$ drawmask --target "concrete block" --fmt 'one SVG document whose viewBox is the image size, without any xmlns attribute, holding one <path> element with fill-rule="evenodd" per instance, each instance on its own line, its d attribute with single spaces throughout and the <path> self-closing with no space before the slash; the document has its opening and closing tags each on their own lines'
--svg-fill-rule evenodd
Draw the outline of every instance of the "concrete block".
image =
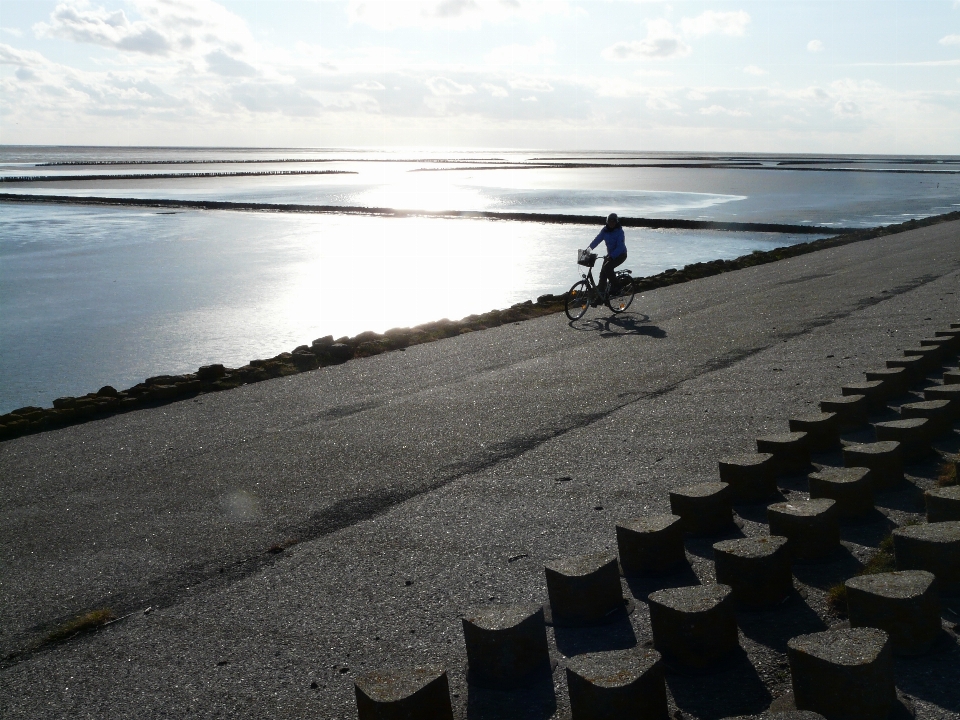
<svg viewBox="0 0 960 720">
<path fill-rule="evenodd" d="M 924 358 L 919 356 L 910 356 L 906 357 L 887 360 L 885 364 L 889 368 L 902 368 L 906 370 L 908 378 L 909 385 L 913 385 L 923 381 L 926 376 L 927 372 Z"/>
<path fill-rule="evenodd" d="M 903 419 L 910 419 L 923 418 L 928 420 L 929 437 L 934 438 L 942 437 L 952 431 L 952 424 L 949 412 L 950 400 L 932 400 L 905 404 L 900 407 L 900 414 Z"/>
<path fill-rule="evenodd" d="M 792 593 L 793 587 L 790 553 L 787 548 L 788 538 L 775 536 L 760 536 L 718 542 L 713 545 L 717 582 L 730 586 L 735 600 L 740 607 L 751 609 L 763 609 L 777 606 Z"/>
<path fill-rule="evenodd" d="M 943 381 L 944 385 L 960 385 L 960 371 L 954 371 L 945 371 L 943 374 Z"/>
<path fill-rule="evenodd" d="M 680 670 L 691 671 L 703 670 L 715 664 L 738 648 L 738 638 L 732 589 L 725 585 L 703 585 L 666 589 L 652 593 L 648 598 L 654 646 L 663 656 L 665 661 Z"/>
<path fill-rule="evenodd" d="M 922 418 L 910 419 L 876 423 L 873 425 L 878 441 L 895 441 L 900 443 L 903 456 L 908 459 L 921 457 L 931 452 L 929 420 Z"/>
<path fill-rule="evenodd" d="M 867 423 L 868 407 L 866 396 L 860 395 L 845 396 L 829 398 L 820 402 L 820 408 L 822 412 L 832 412 L 837 414 L 841 428 L 855 428 Z"/>
<path fill-rule="evenodd" d="M 807 447 L 813 452 L 827 452 L 840 447 L 840 432 L 839 419 L 836 413 L 827 413 L 821 412 L 789 420 L 789 427 L 792 432 L 807 432 Z"/>
<path fill-rule="evenodd" d="M 869 381 L 879 380 L 884 382 L 884 386 L 889 398 L 897 397 L 908 392 L 910 385 L 910 379 L 907 369 L 902 368 L 889 368 L 867 371 L 865 373 L 866 379 Z"/>
<path fill-rule="evenodd" d="M 941 631 L 940 604 L 935 577 L 932 573 L 919 570 L 907 570 L 854 577 L 846 581 L 848 612 L 851 627 L 870 627 L 884 630 L 889 635 L 894 654 L 913 655 L 922 654 L 930 649 L 939 636 Z"/>
<path fill-rule="evenodd" d="M 436 666 L 377 670 L 358 676 L 355 681 L 355 692 L 359 720 L 453 720 L 453 715 L 446 672 L 444 668 Z"/>
<path fill-rule="evenodd" d="M 482 607 L 465 616 L 462 621 L 468 666 L 468 681 L 474 685 L 490 687 L 509 687 L 522 685 L 531 681 L 541 672 L 550 667 L 547 636 L 543 608 L 536 604 L 498 604 Z"/>
<path fill-rule="evenodd" d="M 727 457 L 719 460 L 719 473 L 721 482 L 728 484 L 734 501 L 743 503 L 760 502 L 777 494 L 775 457 L 769 452 L 759 452 Z"/>
<path fill-rule="evenodd" d="M 797 708 L 817 712 L 830 720 L 880 720 L 886 718 L 896 702 L 893 657 L 890 641 L 885 631 L 873 628 L 851 628 L 798 636 L 788 641 L 788 654 L 794 697 Z"/>
<path fill-rule="evenodd" d="M 924 361 L 923 366 L 927 372 L 937 371 L 942 365 L 943 360 L 941 348 L 933 346 L 921 346 L 917 347 L 908 348 L 903 351 L 904 356 L 908 357 L 915 356 L 922 357 Z"/>
<path fill-rule="evenodd" d="M 947 385 L 931 386 L 924 389 L 924 400 L 948 400 L 950 404 L 947 411 L 952 421 L 960 420 L 960 385 L 955 384 Z"/>
<path fill-rule="evenodd" d="M 733 526 L 732 503 L 732 489 L 727 483 L 703 483 L 670 491 L 669 496 L 672 514 L 680 516 L 686 532 L 703 535 L 718 534 L 730 530 Z"/>
<path fill-rule="evenodd" d="M 810 499 L 828 498 L 835 501 L 837 511 L 841 519 L 857 519 L 870 515 L 874 510 L 872 470 L 864 467 L 839 468 L 826 466 L 817 472 L 808 475 Z"/>
<path fill-rule="evenodd" d="M 660 654 L 652 649 L 632 648 L 627 650 L 592 653 L 572 657 L 567 661 L 566 674 L 571 707 L 571 720 L 669 720 L 665 681 Z"/>
<path fill-rule="evenodd" d="M 624 608 L 618 563 L 615 555 L 606 553 L 594 553 L 555 560 L 546 564 L 545 572 L 553 625 L 585 626 L 608 622 L 613 615 Z"/>
<path fill-rule="evenodd" d="M 935 575 L 942 590 L 951 591 L 960 589 L 960 521 L 945 521 L 896 528 L 893 532 L 894 551 L 897 570 L 925 570 Z"/>
<path fill-rule="evenodd" d="M 794 710 L 792 711 L 777 712 L 771 713 L 766 713 L 758 717 L 757 720 L 826 720 L 821 714 L 810 711 Z"/>
<path fill-rule="evenodd" d="M 951 341 L 949 346 L 954 353 L 960 352 L 960 332 L 953 330 L 935 331 L 934 336 L 938 338 L 945 338 Z"/>
<path fill-rule="evenodd" d="M 835 501 L 825 498 L 819 499 L 791 501 L 772 504 L 767 509 L 767 517 L 771 535 L 786 537 L 788 541 L 788 548 L 793 559 L 800 562 L 814 562 L 826 559 L 840 549 L 840 533 L 839 516 Z"/>
<path fill-rule="evenodd" d="M 866 467 L 873 471 L 871 475 L 875 491 L 893 488 L 903 482 L 903 459 L 900 444 L 894 441 L 884 441 L 880 442 L 849 445 L 843 448 L 843 461 L 844 467 Z"/>
<path fill-rule="evenodd" d="M 956 485 L 928 490 L 924 494 L 926 509 L 926 515 L 928 523 L 935 523 L 949 521 L 960 521 L 960 485 Z"/>
<path fill-rule="evenodd" d="M 957 355 L 956 346 L 956 342 L 955 338 L 941 336 L 921 339 L 919 343 L 921 347 L 927 347 L 934 346 L 940 348 L 942 362 Z"/>
<path fill-rule="evenodd" d="M 620 565 L 625 576 L 657 576 L 671 574 L 689 566 L 685 553 L 683 537 L 684 533 L 682 519 L 676 515 L 668 514 L 622 520 L 616 524 L 616 532 Z"/>
<path fill-rule="evenodd" d="M 770 453 L 773 457 L 774 470 L 779 474 L 801 473 L 809 469 L 810 463 L 810 452 L 805 432 L 800 431 L 760 437 L 756 442 L 759 454 Z"/>
<path fill-rule="evenodd" d="M 841 394 L 845 396 L 864 395 L 867 399 L 867 405 L 870 410 L 875 411 L 880 411 L 885 408 L 889 393 L 884 381 L 880 380 L 868 381 L 848 384 L 841 387 Z"/>
</svg>

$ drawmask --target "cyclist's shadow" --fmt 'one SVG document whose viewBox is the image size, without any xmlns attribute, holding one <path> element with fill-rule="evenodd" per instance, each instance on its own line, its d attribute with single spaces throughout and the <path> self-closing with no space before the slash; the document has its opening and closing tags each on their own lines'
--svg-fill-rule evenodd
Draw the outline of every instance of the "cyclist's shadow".
<svg viewBox="0 0 960 720">
<path fill-rule="evenodd" d="M 667 336 L 667 332 L 655 325 L 649 324 L 649 316 L 641 313 L 624 312 L 619 314 L 612 314 L 607 317 L 597 317 L 569 322 L 570 327 L 581 332 L 597 332 L 600 337 L 615 337 L 635 335 L 647 336 L 660 339 Z"/>
</svg>

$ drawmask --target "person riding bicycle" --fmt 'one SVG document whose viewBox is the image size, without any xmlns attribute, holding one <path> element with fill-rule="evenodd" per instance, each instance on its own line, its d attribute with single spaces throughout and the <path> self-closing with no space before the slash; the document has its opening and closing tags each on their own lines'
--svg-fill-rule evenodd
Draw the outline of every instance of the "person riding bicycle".
<svg viewBox="0 0 960 720">
<path fill-rule="evenodd" d="M 615 290 L 612 286 L 615 275 L 615 269 L 628 259 L 624 233 L 616 213 L 611 213 L 608 217 L 604 227 L 589 246 L 590 250 L 594 249 L 602 241 L 606 243 L 607 255 L 601 269 L 598 285 L 605 296 Z"/>
</svg>

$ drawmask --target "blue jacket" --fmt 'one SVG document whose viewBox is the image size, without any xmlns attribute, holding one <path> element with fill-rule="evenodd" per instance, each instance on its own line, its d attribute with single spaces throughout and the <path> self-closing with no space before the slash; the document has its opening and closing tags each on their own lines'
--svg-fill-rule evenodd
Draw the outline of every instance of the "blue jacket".
<svg viewBox="0 0 960 720">
<path fill-rule="evenodd" d="M 606 244 L 607 253 L 610 258 L 615 258 L 627 253 L 623 228 L 619 226 L 612 230 L 608 230 L 605 225 L 589 247 L 592 251 L 603 240 Z"/>
</svg>

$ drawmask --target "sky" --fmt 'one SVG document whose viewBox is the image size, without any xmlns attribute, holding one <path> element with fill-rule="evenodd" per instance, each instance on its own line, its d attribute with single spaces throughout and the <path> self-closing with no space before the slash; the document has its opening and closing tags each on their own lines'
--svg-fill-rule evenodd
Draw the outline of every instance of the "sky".
<svg viewBox="0 0 960 720">
<path fill-rule="evenodd" d="M 22 144 L 335 147 L 507 148 L 561 150 L 960 154 L 960 0 L 791 0 L 667 2 L 585 0 L 255 0 L 216 2 L 212 0 L 0 0 L 0 144 Z"/>
</svg>

